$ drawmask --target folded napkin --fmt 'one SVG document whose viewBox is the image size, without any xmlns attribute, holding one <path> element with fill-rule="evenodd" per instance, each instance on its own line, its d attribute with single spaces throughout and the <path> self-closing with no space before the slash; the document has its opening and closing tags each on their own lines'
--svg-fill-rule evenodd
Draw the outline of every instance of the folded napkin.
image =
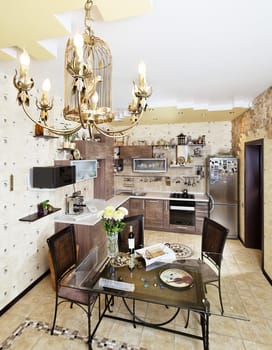
<svg viewBox="0 0 272 350">
<path fill-rule="evenodd" d="M 162 243 L 160 243 L 144 248 L 143 248 L 136 250 L 136 254 L 140 255 L 144 258 L 146 265 L 147 266 L 152 265 L 151 264 L 159 262 L 170 263 L 176 260 L 176 255 L 174 251 L 170 248 Z"/>
</svg>

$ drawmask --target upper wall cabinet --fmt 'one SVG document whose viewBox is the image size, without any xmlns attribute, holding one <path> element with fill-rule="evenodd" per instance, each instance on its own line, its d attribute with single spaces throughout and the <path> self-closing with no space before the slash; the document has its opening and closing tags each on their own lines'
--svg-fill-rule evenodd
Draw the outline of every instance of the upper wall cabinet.
<svg viewBox="0 0 272 350">
<path fill-rule="evenodd" d="M 107 137 L 103 135 L 99 135 L 99 140 L 97 141 L 86 141 L 80 140 L 76 141 L 76 146 L 77 148 L 80 152 L 81 156 L 85 159 L 100 159 L 113 158 L 113 142 L 112 138 Z"/>
<path fill-rule="evenodd" d="M 94 178 L 94 198 L 98 199 L 102 199 L 109 200 L 113 195 L 114 182 L 113 175 L 114 177 L 113 168 L 114 170 L 113 161 L 113 153 L 114 149 L 113 144 L 113 139 L 102 135 L 98 135 L 95 139 L 99 141 L 76 141 L 77 148 L 79 149 L 81 156 L 85 159 L 94 159 L 98 160 L 97 177 Z"/>
<path fill-rule="evenodd" d="M 151 158 L 152 156 L 152 146 L 144 145 L 142 146 L 120 146 L 120 153 L 119 157 L 122 159 L 137 158 Z"/>
<path fill-rule="evenodd" d="M 72 162 L 71 160 L 71 165 L 74 165 L 76 169 L 76 182 L 86 180 L 97 177 L 97 160 L 73 160 Z"/>
</svg>

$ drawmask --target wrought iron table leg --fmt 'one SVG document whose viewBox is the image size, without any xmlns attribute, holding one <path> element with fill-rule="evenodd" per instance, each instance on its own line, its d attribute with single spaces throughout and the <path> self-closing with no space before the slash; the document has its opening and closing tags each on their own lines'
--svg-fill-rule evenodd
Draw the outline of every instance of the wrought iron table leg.
<svg viewBox="0 0 272 350">
<path fill-rule="evenodd" d="M 200 319 L 202 331 L 203 342 L 203 346 L 204 350 L 209 350 L 209 318 L 210 312 L 209 307 L 209 303 L 206 298 L 203 302 L 204 302 L 206 310 L 205 311 L 205 312 L 200 314 Z"/>
</svg>

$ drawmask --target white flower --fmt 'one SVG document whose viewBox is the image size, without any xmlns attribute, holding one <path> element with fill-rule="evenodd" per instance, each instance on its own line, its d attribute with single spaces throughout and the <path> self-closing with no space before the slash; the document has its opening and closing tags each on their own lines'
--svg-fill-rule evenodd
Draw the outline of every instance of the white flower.
<svg viewBox="0 0 272 350">
<path fill-rule="evenodd" d="M 128 210 L 124 207 L 119 207 L 118 211 L 119 210 L 122 211 L 122 212 L 124 216 L 128 215 Z"/>
<path fill-rule="evenodd" d="M 124 215 L 122 211 L 118 209 L 118 210 L 115 211 L 113 215 L 113 219 L 117 221 L 121 221 L 124 217 Z"/>
<path fill-rule="evenodd" d="M 116 209 L 112 206 L 107 206 L 104 211 L 103 218 L 108 219 L 113 219 L 114 214 L 115 210 Z"/>
</svg>

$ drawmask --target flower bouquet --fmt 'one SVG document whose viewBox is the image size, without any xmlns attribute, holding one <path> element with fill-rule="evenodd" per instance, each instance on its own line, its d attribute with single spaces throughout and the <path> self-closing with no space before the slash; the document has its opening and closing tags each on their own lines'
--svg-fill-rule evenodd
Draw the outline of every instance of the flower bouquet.
<svg viewBox="0 0 272 350">
<path fill-rule="evenodd" d="M 107 206 L 105 209 L 98 212 L 97 217 L 103 221 L 102 225 L 106 233 L 108 241 L 108 253 L 110 257 L 115 257 L 118 252 L 118 234 L 124 229 L 126 224 L 123 220 L 128 213 L 127 209 L 123 207 L 116 209 L 112 206 Z"/>
</svg>

